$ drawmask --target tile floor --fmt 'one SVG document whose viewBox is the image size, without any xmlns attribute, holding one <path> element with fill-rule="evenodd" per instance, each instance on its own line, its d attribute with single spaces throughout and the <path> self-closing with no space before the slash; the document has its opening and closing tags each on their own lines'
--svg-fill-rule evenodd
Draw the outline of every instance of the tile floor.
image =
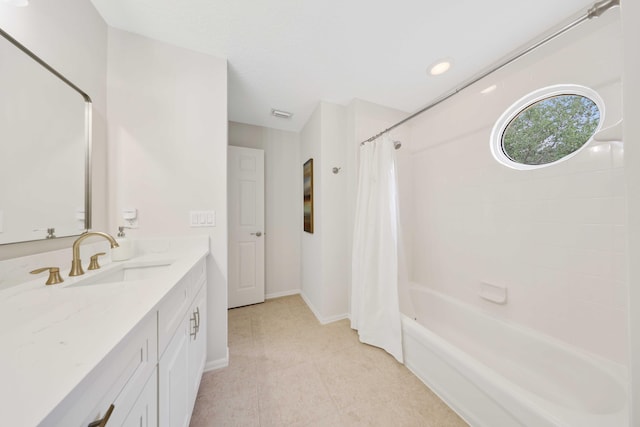
<svg viewBox="0 0 640 427">
<path fill-rule="evenodd" d="M 226 368 L 204 374 L 195 406 L 190 427 L 249 426 L 261 427 L 278 426 L 391 426 L 450 427 L 467 425 L 409 371 L 382 350 L 358 342 L 357 333 L 350 329 L 348 319 L 321 326 L 299 295 L 266 301 L 262 304 L 229 310 L 229 337 L 230 365 Z"/>
</svg>

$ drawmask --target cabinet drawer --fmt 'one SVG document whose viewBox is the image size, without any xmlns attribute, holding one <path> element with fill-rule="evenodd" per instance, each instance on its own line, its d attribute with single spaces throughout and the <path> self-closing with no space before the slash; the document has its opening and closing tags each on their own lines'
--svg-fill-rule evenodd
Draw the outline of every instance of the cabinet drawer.
<svg viewBox="0 0 640 427">
<path fill-rule="evenodd" d="M 190 278 L 190 284 L 188 293 L 192 301 L 199 291 L 201 287 L 206 281 L 206 259 L 202 259 L 191 269 L 189 274 Z"/>
<path fill-rule="evenodd" d="M 76 426 L 83 427 L 103 417 L 112 403 L 114 408 L 108 425 L 116 426 L 122 424 L 148 380 L 155 370 L 158 358 L 157 351 L 157 319 L 154 313 L 150 313 L 123 341 L 114 348 L 100 364 L 65 398 L 45 421 L 42 425 L 63 427 Z"/>
<path fill-rule="evenodd" d="M 161 356 L 164 352 L 171 338 L 180 324 L 190 304 L 189 292 L 190 276 L 189 272 L 184 278 L 180 280 L 168 294 L 161 301 L 158 308 L 158 354 Z"/>
</svg>

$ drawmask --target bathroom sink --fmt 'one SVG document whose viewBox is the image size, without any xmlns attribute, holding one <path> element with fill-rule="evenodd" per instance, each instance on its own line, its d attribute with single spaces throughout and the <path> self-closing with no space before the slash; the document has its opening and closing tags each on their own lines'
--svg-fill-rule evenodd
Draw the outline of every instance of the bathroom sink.
<svg viewBox="0 0 640 427">
<path fill-rule="evenodd" d="M 97 273 L 91 276 L 69 285 L 70 286 L 76 286 L 93 285 L 109 283 L 114 283 L 131 281 L 152 279 L 157 277 L 161 277 L 168 270 L 172 263 L 167 261 L 152 264 L 146 263 L 127 264 L 119 265 L 103 272 Z"/>
</svg>

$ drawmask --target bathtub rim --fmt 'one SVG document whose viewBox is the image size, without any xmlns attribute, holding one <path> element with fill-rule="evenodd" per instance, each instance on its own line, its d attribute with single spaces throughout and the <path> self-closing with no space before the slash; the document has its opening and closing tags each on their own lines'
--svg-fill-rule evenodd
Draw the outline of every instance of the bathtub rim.
<svg viewBox="0 0 640 427">
<path fill-rule="evenodd" d="M 410 291 L 429 293 L 437 298 L 441 298 L 463 310 L 471 310 L 473 315 L 478 315 L 500 323 L 548 344 L 558 346 L 571 355 L 579 358 L 608 374 L 625 395 L 618 411 L 603 414 L 589 413 L 585 415 L 579 413 L 574 409 L 556 404 L 534 393 L 527 390 L 505 377 L 433 331 L 415 319 L 402 313 L 403 334 L 410 333 L 414 337 L 424 335 L 426 342 L 418 341 L 438 357 L 441 361 L 469 380 L 474 386 L 487 391 L 487 397 L 494 403 L 515 418 L 528 420 L 537 417 L 543 422 L 553 426 L 574 426 L 571 422 L 578 418 L 583 418 L 590 422 L 594 419 L 614 419 L 619 422 L 623 420 L 627 423 L 609 425 L 628 425 L 629 391 L 625 367 L 612 361 L 511 321 L 499 318 L 471 305 L 426 287 L 418 285 L 412 285 Z M 407 367 L 469 423 L 475 417 L 460 404 L 448 396 L 446 390 L 435 389 L 429 381 L 419 375 L 409 352 L 405 351 Z M 476 421 L 471 425 L 484 425 Z M 519 398 L 514 397 L 515 390 Z"/>
<path fill-rule="evenodd" d="M 628 368 L 624 365 L 612 360 L 572 344 L 563 341 L 557 338 L 511 320 L 502 318 L 495 315 L 490 312 L 428 287 L 411 282 L 409 292 L 415 291 L 432 294 L 462 309 L 471 311 L 475 315 L 480 316 L 491 321 L 499 322 L 506 327 L 510 328 L 519 333 L 531 336 L 536 339 L 544 342 L 553 346 L 559 347 L 586 362 L 597 366 L 611 376 L 622 388 L 627 395 L 629 390 L 628 383 Z M 426 326 L 421 324 L 419 320 L 416 320 L 419 316 L 414 306 L 415 318 L 402 313 L 402 315 L 415 322 L 431 332 L 437 337 L 441 337 Z M 457 350 L 462 350 L 454 346 Z"/>
<path fill-rule="evenodd" d="M 530 418 L 538 416 L 537 406 L 530 399 L 524 399 L 519 402 L 523 404 L 523 410 L 516 410 L 514 414 L 513 408 L 507 408 L 506 402 L 513 402 L 514 398 L 509 389 L 514 386 L 521 390 L 517 385 L 509 381 L 469 355 L 465 352 L 411 318 L 402 315 L 403 326 L 407 325 L 410 333 L 418 335 L 426 335 L 428 341 L 436 343 L 428 348 L 443 362 L 467 379 L 477 387 L 483 390 L 488 385 L 490 389 L 485 395 L 488 399 L 508 413 L 516 418 Z M 444 401 L 462 418 L 471 426 L 485 425 L 477 419 L 472 410 L 467 409 L 454 398 L 447 391 L 420 375 L 411 361 L 410 357 L 406 357 L 410 352 L 405 350 L 405 361 L 405 365 L 437 395 Z M 557 423 L 560 421 L 549 413 L 543 413 L 544 419 L 552 423 Z"/>
</svg>

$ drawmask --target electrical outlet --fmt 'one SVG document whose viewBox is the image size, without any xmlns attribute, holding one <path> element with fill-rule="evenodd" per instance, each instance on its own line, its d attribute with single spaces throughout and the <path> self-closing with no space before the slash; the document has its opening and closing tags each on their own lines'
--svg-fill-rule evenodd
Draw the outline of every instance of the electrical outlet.
<svg viewBox="0 0 640 427">
<path fill-rule="evenodd" d="M 126 225 L 126 227 L 131 229 L 135 229 L 139 228 L 138 213 L 137 208 L 126 208 L 122 210 L 122 216 Z"/>
</svg>

